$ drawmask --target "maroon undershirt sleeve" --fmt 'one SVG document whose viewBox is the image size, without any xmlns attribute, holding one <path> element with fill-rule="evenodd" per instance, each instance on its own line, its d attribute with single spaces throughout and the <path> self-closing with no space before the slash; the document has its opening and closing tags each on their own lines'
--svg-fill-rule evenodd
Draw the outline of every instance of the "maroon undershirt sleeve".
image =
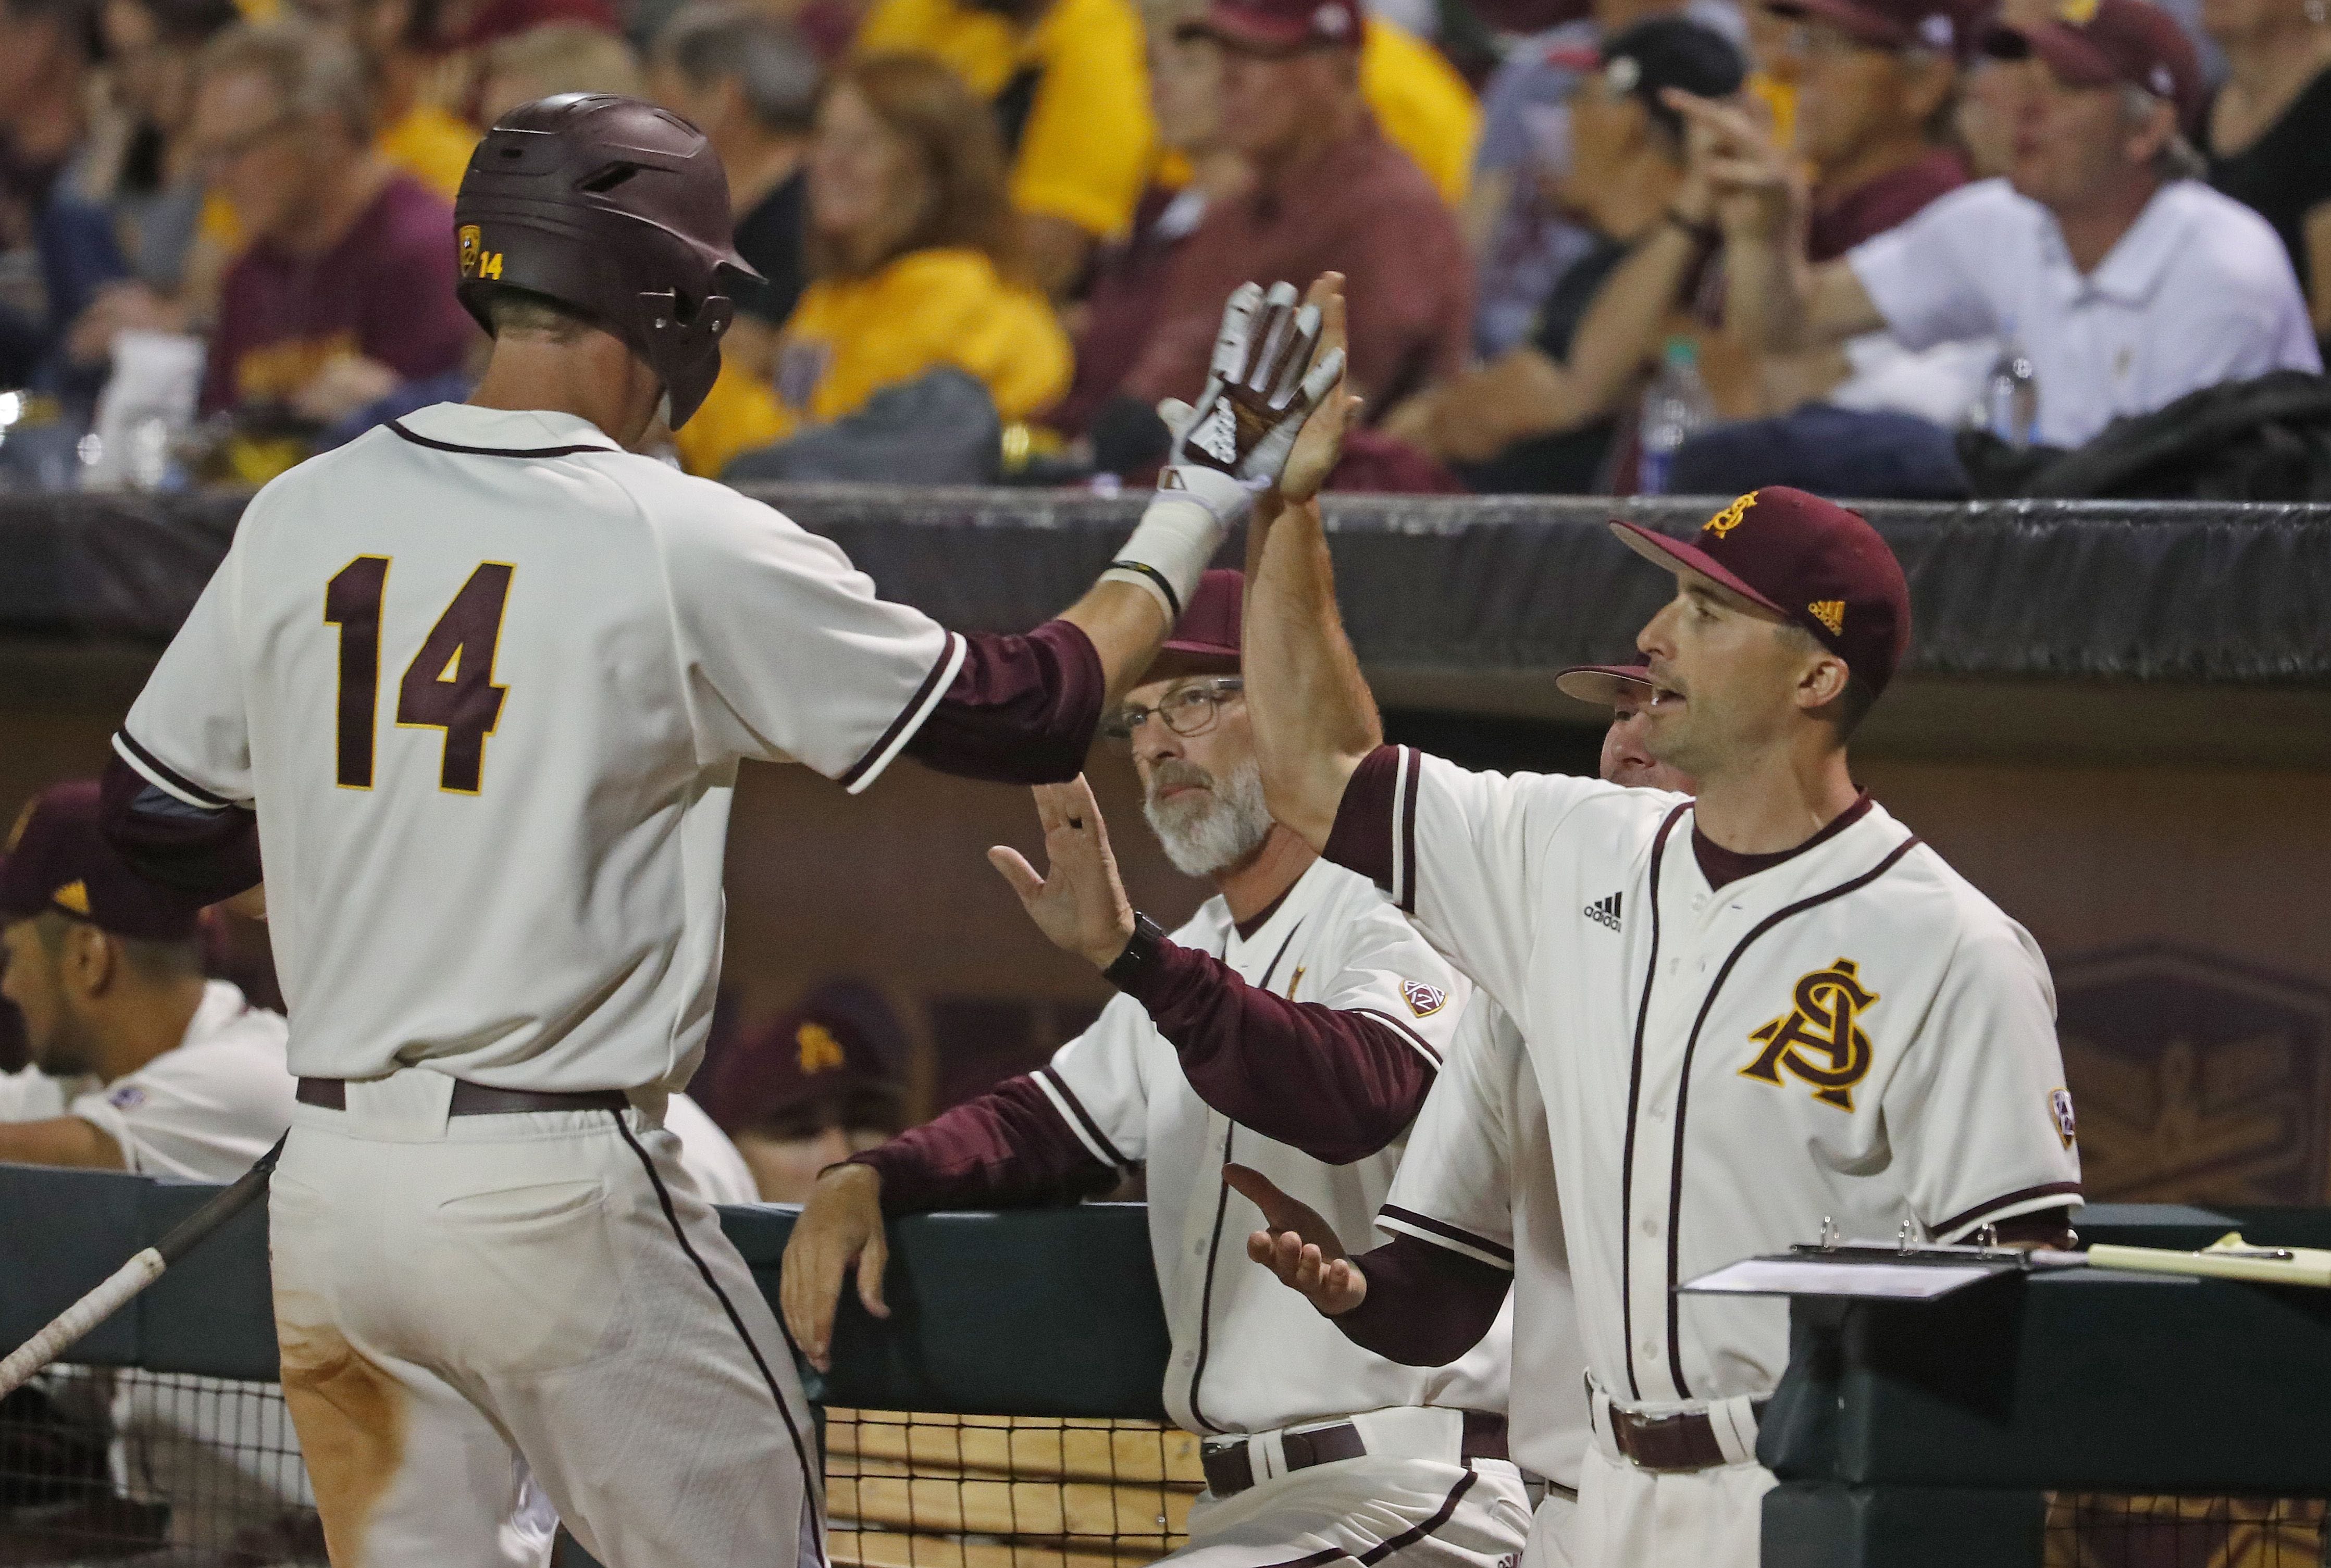
<svg viewBox="0 0 2331 1568">
<path fill-rule="evenodd" d="M 1400 749 L 1382 745 L 1361 761 L 1346 784 L 1328 840 L 1323 850 L 1323 858 L 1368 877 L 1386 891 L 1394 891 L 1393 832 Z"/>
<path fill-rule="evenodd" d="M 157 787 L 116 755 L 109 760 L 100 784 L 100 824 L 108 842 L 142 877 L 180 895 L 195 908 L 241 893 L 260 883 L 262 874 L 255 813 L 233 804 L 214 808 L 192 806 Z"/>
<path fill-rule="evenodd" d="M 1348 1164 L 1381 1151 L 1413 1121 L 1435 1076 L 1418 1047 L 1400 1035 L 1394 1025 L 1360 1012 L 1290 1001 L 1248 983 L 1225 963 L 1198 949 L 1161 940 L 1154 955 L 1122 987 L 1142 1003 L 1160 1033 L 1175 1046 L 1186 1078 L 1202 1100 L 1232 1120 L 1330 1164 Z"/>
<path fill-rule="evenodd" d="M 1511 1273 L 1431 1243 L 1402 1235 L 1383 1247 L 1349 1258 L 1365 1277 L 1368 1290 L 1359 1307 L 1331 1320 L 1351 1342 L 1396 1363 L 1417 1366 L 1442 1366 L 1466 1354 L 1492 1327 L 1513 1279 Z"/>
<path fill-rule="evenodd" d="M 879 1146 L 853 1156 L 851 1162 L 870 1166 L 881 1175 L 880 1206 L 888 1216 L 943 1209 L 1023 1207 L 1075 1202 L 1112 1189 L 1124 1173 L 1092 1155 L 1030 1075 L 1021 1075 Z"/>
<path fill-rule="evenodd" d="M 1052 620 L 1023 635 L 965 633 L 966 660 L 938 704 L 904 750 L 943 772 L 994 782 L 1030 784 L 1067 782 L 1081 771 L 1101 715 L 1107 684 L 1099 654 L 1084 631 L 1065 621 Z"/>
</svg>

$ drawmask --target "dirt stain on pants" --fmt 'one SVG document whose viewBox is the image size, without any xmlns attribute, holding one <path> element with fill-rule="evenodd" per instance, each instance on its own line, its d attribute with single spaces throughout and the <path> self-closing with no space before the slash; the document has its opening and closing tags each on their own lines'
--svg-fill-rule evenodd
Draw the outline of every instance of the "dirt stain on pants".
<svg viewBox="0 0 2331 1568">
<path fill-rule="evenodd" d="M 279 1321 L 282 1389 L 299 1436 L 321 1519 L 330 1559 L 337 1568 L 362 1568 L 369 1517 L 403 1465 L 404 1435 L 403 1392 L 389 1374 L 361 1356 L 332 1328 L 296 1327 Z"/>
</svg>

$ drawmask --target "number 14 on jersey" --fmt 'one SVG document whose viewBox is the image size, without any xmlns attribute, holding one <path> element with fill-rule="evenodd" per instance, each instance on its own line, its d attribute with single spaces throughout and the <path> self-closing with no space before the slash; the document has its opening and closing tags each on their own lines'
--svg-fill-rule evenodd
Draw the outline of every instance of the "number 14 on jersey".
<svg viewBox="0 0 2331 1568">
<path fill-rule="evenodd" d="M 494 683 L 492 666 L 515 566 L 506 563 L 480 562 L 434 623 L 399 681 L 395 722 L 400 728 L 440 728 L 443 733 L 439 784 L 447 793 L 479 794 L 486 739 L 495 731 L 508 689 Z M 325 593 L 324 622 L 339 629 L 337 719 L 337 783 L 344 788 L 370 789 L 374 781 L 385 594 L 392 559 L 362 555 L 332 576 Z"/>
</svg>

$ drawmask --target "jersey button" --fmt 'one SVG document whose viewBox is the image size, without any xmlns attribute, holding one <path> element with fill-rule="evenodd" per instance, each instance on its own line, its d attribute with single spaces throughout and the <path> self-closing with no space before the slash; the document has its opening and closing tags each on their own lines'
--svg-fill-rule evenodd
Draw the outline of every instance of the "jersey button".
<svg viewBox="0 0 2331 1568">
<path fill-rule="evenodd" d="M 1656 1218 L 1646 1216 L 1641 1222 L 1641 1229 L 1643 1235 L 1648 1238 L 1656 1238 L 1660 1231 L 1660 1222 Z"/>
</svg>

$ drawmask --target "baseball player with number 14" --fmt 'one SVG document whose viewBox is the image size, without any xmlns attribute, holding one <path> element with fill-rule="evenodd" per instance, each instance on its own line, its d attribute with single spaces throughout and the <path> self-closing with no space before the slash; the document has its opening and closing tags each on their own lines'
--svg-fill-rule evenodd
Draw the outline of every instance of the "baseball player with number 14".
<svg viewBox="0 0 2331 1568">
<path fill-rule="evenodd" d="M 785 1341 L 746 1267 L 680 1165 L 662 1110 L 700 1059 L 718 972 L 726 821 L 741 758 L 801 762 L 858 791 L 903 752 L 964 775 L 1039 784 L 1074 777 L 1103 710 L 1147 664 L 1229 525 L 1278 473 L 1314 396 L 1308 347 L 1320 311 L 1243 290 L 1225 318 L 1223 357 L 1247 358 L 1251 328 L 1293 357 L 1259 417 L 1182 460 L 1107 575 L 1075 607 L 1024 636 L 964 636 L 879 597 L 839 550 L 755 500 L 630 452 L 661 404 L 680 427 L 717 377 L 733 280 L 752 276 L 733 251 L 726 177 L 704 137 L 680 119 L 627 98 L 569 94 L 513 109 L 475 149 L 457 204 L 462 299 L 496 339 L 473 402 L 426 408 L 290 470 L 252 499 L 226 557 L 125 721 L 104 790 L 110 837 L 149 876 L 214 898 L 256 882 L 262 844 L 300 1105 L 271 1190 L 272 1269 L 283 1379 L 335 1563 L 348 1566 L 541 1563 L 547 1544 L 507 1534 L 521 1456 L 585 1548 L 623 1568 L 823 1562 L 816 1440 Z"/>
<path fill-rule="evenodd" d="M 1756 1420 L 1788 1360 L 1787 1308 L 1776 1300 L 1679 1296 L 1681 1282 L 1738 1259 L 1813 1239 L 1826 1216 L 1849 1235 L 1956 1240 L 1988 1223 L 2029 1240 L 2061 1240 L 2079 1179 L 2045 964 L 2031 938 L 1851 783 L 1845 739 L 1890 677 L 1908 641 L 1908 584 L 1885 541 L 1854 512 L 1776 486 L 1739 498 L 1687 542 L 1614 523 L 1621 540 L 1676 577 L 1676 595 L 1641 632 L 1652 698 L 1643 737 L 1651 755 L 1697 780 L 1698 798 L 1560 776 L 1473 773 L 1382 740 L 1375 710 L 1340 629 L 1317 511 L 1300 507 L 1257 522 L 1246 650 L 1254 732 L 1272 812 L 1335 861 L 1368 872 L 1514 1021 L 1546 1104 L 1550 1156 L 1586 1354 L 1594 1441 L 1584 1459 L 1572 1554 L 1590 1568 L 1749 1568 L 1760 1559 L 1761 1498 L 1774 1478 L 1755 1462 Z M 1397 1239 L 1357 1259 L 1330 1258 L 1295 1226 L 1252 1238 L 1251 1250 L 1360 1344 L 1404 1360 L 1421 1318 L 1433 1328 L 1431 1357 L 1491 1321 L 1516 1262 L 1467 1224 L 1479 1211 L 1444 1138 L 1413 1152 L 1382 1222 Z M 1517 1334 L 1515 1384 L 1559 1371 L 1523 1364 L 1529 1343 Z"/>
</svg>

